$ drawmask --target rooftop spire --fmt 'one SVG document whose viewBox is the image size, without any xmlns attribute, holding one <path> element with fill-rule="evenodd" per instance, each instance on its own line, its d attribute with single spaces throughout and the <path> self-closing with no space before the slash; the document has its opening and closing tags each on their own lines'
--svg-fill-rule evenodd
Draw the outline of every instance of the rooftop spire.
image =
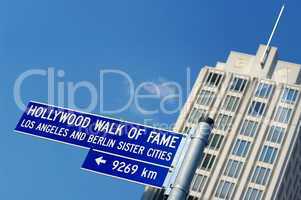
<svg viewBox="0 0 301 200">
<path fill-rule="evenodd" d="M 268 40 L 265 50 L 263 53 L 263 54 L 260 60 L 261 67 L 263 67 L 266 61 L 267 56 L 270 49 L 270 44 L 273 37 L 276 29 L 277 29 L 278 24 L 284 10 L 285 6 L 285 4 L 283 4 L 280 11 L 278 15 L 278 17 L 275 24 L 274 25 L 273 29 Z"/>
</svg>

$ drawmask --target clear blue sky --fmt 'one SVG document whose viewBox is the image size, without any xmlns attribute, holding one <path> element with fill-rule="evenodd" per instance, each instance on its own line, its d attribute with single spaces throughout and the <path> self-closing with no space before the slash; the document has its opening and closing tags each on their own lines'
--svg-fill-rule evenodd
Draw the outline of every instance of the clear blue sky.
<svg viewBox="0 0 301 200">
<path fill-rule="evenodd" d="M 136 0 L 129 1 L 119 0 L 96 1 L 60 0 L 30 0 L 26 1 L 2 0 L 0 4 L 0 67 L 2 74 L 0 85 L 1 96 L 0 101 L 1 117 L 0 152 L 0 199 L 23 200 L 47 200 L 60 199 L 64 200 L 105 199 L 117 200 L 124 199 L 139 199 L 143 190 L 143 186 L 83 171 L 79 167 L 88 151 L 74 147 L 14 133 L 13 130 L 22 112 L 17 106 L 13 97 L 13 87 L 16 79 L 25 71 L 31 69 L 46 69 L 53 66 L 55 70 L 64 70 L 65 74 L 64 78 L 55 78 L 55 89 L 56 95 L 58 82 L 76 81 L 86 80 L 98 86 L 98 71 L 105 69 L 119 69 L 130 75 L 136 84 L 146 81 L 175 81 L 185 87 L 185 68 L 190 67 L 193 81 L 196 77 L 198 72 L 203 65 L 213 65 L 218 61 L 224 61 L 231 49 L 249 53 L 255 53 L 259 44 L 266 42 L 282 2 L 278 0 L 270 1 L 255 0 L 249 1 L 231 1 L 209 0 L 188 1 Z M 301 63 L 301 29 L 299 25 L 301 17 L 299 0 L 288 0 L 286 9 L 278 30 L 272 44 L 279 47 L 280 59 Z M 121 104 L 127 93 L 126 84 L 117 78 L 108 77 L 104 90 L 104 108 L 113 108 Z M 22 99 L 26 102 L 30 100 L 47 102 L 47 85 L 45 77 L 36 76 L 29 79 L 22 85 Z M 162 112 L 151 116 L 142 115 L 132 107 L 116 116 L 142 123 L 145 118 L 151 118 L 156 122 L 173 123 L 179 113 L 167 115 Z M 76 104 L 83 107 L 91 100 L 86 90 L 80 90 L 76 96 Z M 159 105 L 157 101 L 147 101 L 145 106 L 155 107 Z M 99 109 L 94 109 L 93 113 L 99 113 Z"/>
</svg>

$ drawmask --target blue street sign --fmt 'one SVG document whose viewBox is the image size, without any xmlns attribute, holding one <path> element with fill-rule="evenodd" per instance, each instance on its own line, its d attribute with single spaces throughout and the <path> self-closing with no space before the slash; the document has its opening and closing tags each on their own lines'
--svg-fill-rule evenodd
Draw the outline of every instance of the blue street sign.
<svg viewBox="0 0 301 200">
<path fill-rule="evenodd" d="M 126 158 L 127 157 L 121 157 L 116 155 L 99 152 L 95 150 L 90 150 L 82 166 L 82 169 L 98 173 L 115 177 L 128 180 L 132 182 L 140 183 L 142 184 L 151 185 L 155 187 L 162 187 L 169 170 L 170 169 L 166 167 L 158 166 L 143 162 Z"/>
<path fill-rule="evenodd" d="M 59 142 L 99 151 L 111 156 L 108 162 L 117 156 L 119 160 L 126 161 L 132 165 L 136 163 L 140 170 L 146 167 L 158 173 L 158 178 L 151 180 L 144 179 L 142 182 L 142 177 L 136 177 L 136 174 L 131 176 L 126 176 L 115 171 L 109 171 L 109 166 L 100 170 L 92 165 L 84 165 L 86 169 L 103 173 L 147 184 L 150 184 L 157 187 L 162 186 L 163 177 L 171 166 L 181 143 L 183 143 L 183 135 L 174 132 L 125 121 L 88 113 L 80 112 L 69 109 L 59 107 L 36 102 L 30 102 L 17 125 L 15 131 L 26 134 Z M 94 155 L 95 151 L 90 150 L 86 162 L 90 163 L 90 159 L 89 155 Z"/>
</svg>

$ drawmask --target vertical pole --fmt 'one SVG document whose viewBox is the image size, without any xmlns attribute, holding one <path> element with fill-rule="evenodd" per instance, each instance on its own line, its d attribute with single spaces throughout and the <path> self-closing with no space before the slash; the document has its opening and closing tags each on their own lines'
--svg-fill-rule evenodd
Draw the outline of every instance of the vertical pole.
<svg viewBox="0 0 301 200">
<path fill-rule="evenodd" d="M 275 23 L 272 31 L 268 40 L 266 47 L 262 56 L 260 60 L 260 64 L 263 66 L 265 62 L 266 58 L 267 57 L 270 46 L 271 41 L 276 30 L 280 19 L 284 10 L 285 6 L 284 3 L 281 8 L 280 12 L 277 18 L 276 23 Z"/>
<path fill-rule="evenodd" d="M 189 147 L 189 149 L 186 154 L 176 178 L 175 182 L 172 187 L 168 200 L 186 200 L 187 196 L 189 192 L 190 185 L 193 178 L 196 170 L 199 164 L 202 159 L 202 154 L 204 149 L 208 143 L 209 136 L 213 127 L 214 121 L 210 118 L 201 118 L 199 121 L 194 133 L 192 133 L 191 137 L 191 141 Z"/>
</svg>

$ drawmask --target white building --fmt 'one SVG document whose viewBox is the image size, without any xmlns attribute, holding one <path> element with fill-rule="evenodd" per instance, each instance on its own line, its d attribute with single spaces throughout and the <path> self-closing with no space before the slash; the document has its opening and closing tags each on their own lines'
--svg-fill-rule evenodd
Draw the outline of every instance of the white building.
<svg viewBox="0 0 301 200">
<path fill-rule="evenodd" d="M 208 199 L 237 199 L 248 200 L 271 199 L 301 199 L 301 150 L 300 146 L 301 140 L 299 133 L 301 106 L 300 101 L 301 65 L 278 60 L 276 47 L 270 48 L 262 65 L 260 61 L 266 47 L 261 45 L 255 55 L 236 52 L 231 52 L 226 63 L 219 63 L 214 67 L 206 66 L 202 68 L 184 107 L 181 112 L 176 123 L 175 130 L 186 134 L 202 115 L 208 115 L 215 120 L 215 124 L 208 147 L 204 150 L 203 160 L 196 172 L 189 194 L 189 200 Z M 163 199 L 162 192 L 150 188 L 146 188 L 153 193 L 152 200 Z"/>
</svg>

